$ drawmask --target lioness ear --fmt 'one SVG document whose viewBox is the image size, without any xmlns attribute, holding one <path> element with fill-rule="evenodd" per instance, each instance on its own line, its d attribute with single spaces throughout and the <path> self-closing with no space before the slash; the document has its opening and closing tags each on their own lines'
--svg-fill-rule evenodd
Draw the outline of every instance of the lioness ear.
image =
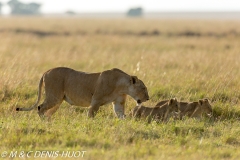
<svg viewBox="0 0 240 160">
<path fill-rule="evenodd" d="M 203 100 L 199 100 L 199 104 L 202 105 L 203 105 Z"/>
<path fill-rule="evenodd" d="M 132 84 L 135 84 L 138 80 L 137 76 L 131 76 L 131 80 Z"/>
</svg>

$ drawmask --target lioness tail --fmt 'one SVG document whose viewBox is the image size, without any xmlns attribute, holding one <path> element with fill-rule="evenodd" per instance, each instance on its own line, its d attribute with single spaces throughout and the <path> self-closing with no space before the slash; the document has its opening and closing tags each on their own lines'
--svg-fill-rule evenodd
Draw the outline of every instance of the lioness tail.
<svg viewBox="0 0 240 160">
<path fill-rule="evenodd" d="M 36 103 L 32 106 L 28 108 L 16 108 L 16 111 L 29 111 L 37 107 L 39 102 L 41 98 L 42 89 L 43 83 L 43 75 L 41 79 L 40 78 L 39 87 L 38 98 Z"/>
</svg>

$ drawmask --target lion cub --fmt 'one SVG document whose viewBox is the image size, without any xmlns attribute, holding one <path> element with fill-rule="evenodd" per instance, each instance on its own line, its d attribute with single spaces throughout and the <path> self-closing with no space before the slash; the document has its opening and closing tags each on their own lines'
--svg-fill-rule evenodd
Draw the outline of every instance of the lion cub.
<svg viewBox="0 0 240 160">
<path fill-rule="evenodd" d="M 205 114 L 209 117 L 211 117 L 213 110 L 212 112 L 212 107 L 208 99 L 200 99 L 199 101 L 195 102 L 179 102 L 180 107 L 179 108 L 180 113 L 179 117 L 181 120 L 183 116 L 187 116 L 193 118 L 200 118 Z M 169 100 L 165 100 L 160 102 L 154 107 L 156 107 L 160 106 L 168 101 Z"/>
<path fill-rule="evenodd" d="M 180 111 L 179 110 L 179 103 L 176 98 L 172 98 L 174 99 L 171 99 L 164 104 L 163 105 L 152 108 L 143 106 L 137 106 L 133 109 L 132 114 L 133 117 L 138 118 L 143 118 L 148 119 L 149 124 L 150 123 L 152 119 L 158 120 L 165 121 L 170 117 L 172 113 Z"/>
<path fill-rule="evenodd" d="M 185 110 L 184 110 L 180 113 L 181 117 L 183 116 L 187 116 L 193 118 L 193 117 L 196 118 L 200 118 L 204 115 L 208 115 L 206 116 L 211 117 L 213 111 L 208 99 L 201 99 L 197 102 L 193 102 L 189 103 L 186 105 Z"/>
</svg>

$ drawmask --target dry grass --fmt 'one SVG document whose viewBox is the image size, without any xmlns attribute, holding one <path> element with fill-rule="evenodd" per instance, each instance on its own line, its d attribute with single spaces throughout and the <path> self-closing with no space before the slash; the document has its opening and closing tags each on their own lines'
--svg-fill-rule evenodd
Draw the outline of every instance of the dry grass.
<svg viewBox="0 0 240 160">
<path fill-rule="evenodd" d="M 29 18 L 20 17 L 16 18 L 0 18 L 0 34 L 1 38 L 0 51 L 0 120 L 3 122 L 1 126 L 0 137 L 1 142 L 0 151 L 21 150 L 87 150 L 86 159 L 138 159 L 185 159 L 190 157 L 194 159 L 240 159 L 239 146 L 240 142 L 239 135 L 239 121 L 240 111 L 239 106 L 240 90 L 240 62 L 239 46 L 240 34 L 240 23 L 236 21 L 205 21 L 122 19 L 117 20 L 103 19 L 79 19 L 75 18 L 69 19 L 60 18 L 56 19 L 39 17 Z M 55 115 L 52 124 L 40 122 L 35 110 L 29 113 L 15 113 L 14 108 L 30 106 L 36 100 L 38 82 L 43 72 L 56 66 L 67 66 L 81 71 L 96 72 L 116 67 L 137 76 L 144 81 L 148 88 L 151 100 L 145 104 L 151 106 L 162 99 L 174 97 L 183 100 L 195 100 L 206 97 L 210 99 L 214 108 L 214 119 L 199 121 L 195 120 L 173 121 L 166 124 L 159 124 L 153 123 L 149 125 L 142 121 L 127 120 L 119 121 L 114 117 L 110 106 L 102 107 L 101 111 L 94 121 L 86 118 L 86 112 L 76 107 L 69 107 L 65 102 Z M 136 105 L 132 98 L 128 98 L 127 105 L 127 112 Z"/>
</svg>

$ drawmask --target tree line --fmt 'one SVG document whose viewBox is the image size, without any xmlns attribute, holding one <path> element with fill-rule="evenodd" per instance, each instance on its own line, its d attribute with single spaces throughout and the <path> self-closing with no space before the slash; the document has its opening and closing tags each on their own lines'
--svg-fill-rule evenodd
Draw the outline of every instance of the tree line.
<svg viewBox="0 0 240 160">
<path fill-rule="evenodd" d="M 3 5 L 7 5 L 9 6 L 11 10 L 11 14 L 14 15 L 33 15 L 40 14 L 40 12 L 41 4 L 33 2 L 29 3 L 24 3 L 17 0 L 11 0 L 4 4 L 0 2 L 0 14 L 3 12 L 1 12 Z M 126 15 L 132 17 L 139 17 L 143 15 L 143 8 L 139 7 L 137 8 L 130 8 L 127 13 Z M 67 12 L 67 14 L 75 14 L 74 12 L 70 11 Z"/>
<path fill-rule="evenodd" d="M 9 6 L 11 10 L 11 14 L 14 15 L 25 15 L 40 14 L 40 12 L 41 4 L 33 2 L 29 3 L 23 3 L 17 0 L 11 0 L 9 1 L 5 4 L 4 4 L 0 2 L 0 14 L 2 13 L 2 9 L 3 5 L 7 5 Z"/>
</svg>

